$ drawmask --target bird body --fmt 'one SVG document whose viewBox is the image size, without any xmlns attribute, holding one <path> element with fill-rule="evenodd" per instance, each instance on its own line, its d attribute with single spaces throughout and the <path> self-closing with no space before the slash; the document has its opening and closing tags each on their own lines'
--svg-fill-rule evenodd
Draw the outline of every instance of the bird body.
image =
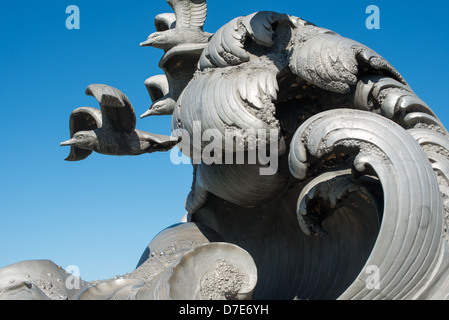
<svg viewBox="0 0 449 320">
<path fill-rule="evenodd" d="M 151 134 L 137 129 L 131 133 L 127 133 L 122 131 L 117 131 L 100 128 L 96 130 L 78 132 L 73 138 L 68 141 L 61 144 L 63 146 L 74 146 L 81 149 L 94 151 L 100 154 L 109 155 L 133 156 L 171 149 L 171 144 L 177 140 L 172 139 L 164 142 L 164 136 Z"/>
<path fill-rule="evenodd" d="M 177 138 L 145 132 L 135 128 L 136 119 L 134 111 L 127 97 L 120 91 L 114 88 L 104 85 L 91 85 L 87 88 L 86 93 L 95 97 L 101 105 L 101 112 L 97 109 L 91 108 L 80 108 L 73 111 L 71 116 L 70 127 L 72 138 L 62 143 L 61 146 L 71 146 L 71 152 L 66 161 L 77 161 L 85 159 L 94 151 L 101 154 L 123 156 L 128 155 L 132 156 L 159 151 L 167 151 L 174 147 L 178 142 Z M 101 114 L 101 120 L 99 116 L 100 112 Z"/>
<path fill-rule="evenodd" d="M 197 28 L 192 28 L 189 27 L 185 28 L 179 28 L 171 29 L 164 31 L 152 33 L 145 42 L 141 43 L 141 46 L 151 46 L 157 48 L 162 49 L 166 52 L 178 45 L 186 43 L 207 43 L 212 35 Z"/>
<path fill-rule="evenodd" d="M 168 80 L 169 88 L 162 97 L 155 99 L 152 98 L 152 104 L 147 112 L 141 115 L 141 119 L 149 116 L 172 115 L 178 98 L 183 89 L 193 76 L 197 62 L 202 51 L 209 41 L 213 34 L 203 31 L 203 27 L 207 16 L 207 7 L 206 0 L 166 0 L 176 14 L 161 14 L 156 17 L 155 24 L 157 32 L 151 34 L 146 41 L 139 44 L 142 46 L 150 46 L 164 50 L 165 54 L 161 61 L 161 67 L 167 76 L 165 81 Z M 160 79 L 149 78 L 145 84 L 150 91 L 155 87 L 160 87 Z"/>
<path fill-rule="evenodd" d="M 150 95 L 152 102 L 153 102 L 149 109 L 143 114 L 141 116 L 142 119 L 149 116 L 154 115 L 171 115 L 175 107 L 176 101 L 173 99 L 169 89 L 169 83 L 168 79 L 166 75 L 157 75 L 149 78 L 145 81 L 145 85 Z"/>
</svg>

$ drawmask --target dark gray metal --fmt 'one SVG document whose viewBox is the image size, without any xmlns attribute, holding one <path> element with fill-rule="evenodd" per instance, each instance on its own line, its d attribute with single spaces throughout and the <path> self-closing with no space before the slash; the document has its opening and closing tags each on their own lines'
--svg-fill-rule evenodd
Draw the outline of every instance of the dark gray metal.
<svg viewBox="0 0 449 320">
<path fill-rule="evenodd" d="M 236 18 L 211 35 L 202 30 L 207 11 L 206 0 L 167 0 L 176 13 L 158 15 L 155 20 L 156 31 L 144 44 L 163 49 L 165 53 L 159 64 L 165 74 L 148 78 L 145 82 L 153 104 L 144 115 L 172 115 L 172 128 L 191 136 L 217 133 L 215 144 L 221 147 L 231 145 L 231 157 L 272 148 L 270 152 L 278 165 L 271 175 L 259 174 L 268 165 L 262 161 L 225 164 L 220 156 L 212 163 L 195 163 L 192 189 L 186 200 L 187 213 L 180 223 L 163 230 L 147 247 L 134 271 L 119 278 L 88 283 L 79 291 L 63 292 L 62 296 L 71 299 L 356 299 L 449 299 L 449 133 L 430 108 L 412 90 L 401 75 L 382 57 L 364 45 L 295 17 L 273 12 L 260 12 Z M 135 130 L 136 119 L 130 101 L 119 90 L 103 85 L 91 85 L 86 92 L 98 100 L 102 110 L 85 107 L 74 110 L 70 118 L 71 140 L 62 144 L 72 146 L 68 160 L 83 160 L 93 151 L 115 155 L 136 155 L 148 152 L 169 150 L 180 140 Z M 47 280 L 40 270 L 55 267 L 41 262 L 27 262 L 0 269 L 0 298 L 56 298 L 51 293 L 37 289 L 38 282 Z M 194 152 L 201 153 L 211 146 L 206 139 L 193 146 L 183 139 L 179 145 L 185 155 L 194 159 Z"/>
<path fill-rule="evenodd" d="M 101 106 L 101 119 L 99 109 L 89 108 L 81 108 L 74 111 L 71 116 L 70 123 L 71 139 L 61 143 L 61 146 L 71 146 L 71 152 L 69 156 L 66 160 L 71 161 L 77 161 L 85 159 L 93 151 L 101 154 L 121 156 L 128 155 L 134 156 L 159 151 L 167 151 L 174 147 L 179 141 L 178 138 L 161 135 L 148 133 L 135 128 L 136 124 L 136 118 L 134 110 L 128 98 L 119 90 L 106 85 L 92 84 L 86 90 L 86 94 L 95 97 Z"/>
<path fill-rule="evenodd" d="M 150 107 L 148 111 L 141 115 L 141 119 L 153 115 L 170 115 L 172 114 L 180 94 L 192 77 L 195 71 L 199 56 L 208 42 L 212 34 L 203 31 L 203 27 L 207 16 L 207 5 L 205 0 L 167 0 L 168 4 L 173 8 L 175 15 L 169 14 L 162 14 L 157 16 L 155 20 L 156 32 L 150 35 L 146 41 L 140 44 L 142 47 L 147 46 L 163 49 L 165 54 L 161 60 L 159 66 L 164 70 L 167 80 L 157 77 L 153 77 L 147 80 L 146 84 L 148 89 L 164 86 L 166 81 L 168 81 L 169 91 L 162 90 L 163 96 L 156 99 L 152 96 L 153 103 Z"/>
<path fill-rule="evenodd" d="M 203 31 L 203 27 L 207 16 L 207 9 L 206 0 L 195 1 L 185 0 L 167 0 L 168 4 L 172 7 L 175 13 L 176 22 L 174 23 L 166 19 L 156 19 L 155 24 L 163 31 L 158 31 L 150 35 L 146 41 L 140 44 L 143 46 L 150 46 L 162 49 L 166 52 L 178 45 L 186 43 L 207 43 L 211 35 L 211 34 Z"/>
</svg>

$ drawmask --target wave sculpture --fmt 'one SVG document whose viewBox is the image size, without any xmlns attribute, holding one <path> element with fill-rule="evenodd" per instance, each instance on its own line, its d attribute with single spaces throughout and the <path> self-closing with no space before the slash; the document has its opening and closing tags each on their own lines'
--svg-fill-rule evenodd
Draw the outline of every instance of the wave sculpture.
<svg viewBox="0 0 449 320">
<path fill-rule="evenodd" d="M 213 34 L 202 31 L 208 8 L 205 0 L 167 0 L 176 14 L 160 14 L 155 18 L 156 31 L 141 46 L 152 46 L 165 50 L 159 65 L 165 74 L 152 76 L 145 81 L 153 103 L 142 116 L 171 115 L 173 137 L 151 134 L 135 129 L 134 109 L 126 96 L 118 90 L 105 85 L 91 85 L 86 93 L 95 96 L 102 109 L 77 108 L 70 117 L 71 140 L 62 144 L 71 146 L 70 161 L 84 160 L 92 151 L 115 155 L 135 155 L 147 152 L 167 151 L 176 146 L 193 161 L 194 171 L 192 187 L 185 204 L 188 214 L 183 221 L 164 230 L 153 239 L 142 256 L 136 269 L 120 278 L 82 283 L 81 287 L 70 290 L 62 285 L 69 275 L 50 261 L 22 262 L 0 270 L 0 298 L 105 300 L 124 299 L 342 299 L 447 299 L 449 295 L 448 213 L 449 209 L 449 133 L 428 105 L 417 96 L 396 69 L 377 53 L 362 44 L 293 16 L 271 12 L 260 12 L 236 18 Z M 258 156 L 249 161 L 250 156 L 265 152 L 265 158 Z M 211 138 L 192 142 L 196 136 Z"/>
</svg>

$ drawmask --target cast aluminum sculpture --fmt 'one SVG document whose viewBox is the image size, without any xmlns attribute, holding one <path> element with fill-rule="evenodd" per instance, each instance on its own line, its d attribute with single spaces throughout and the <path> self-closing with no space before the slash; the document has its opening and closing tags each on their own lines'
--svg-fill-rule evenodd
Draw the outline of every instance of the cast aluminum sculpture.
<svg viewBox="0 0 449 320">
<path fill-rule="evenodd" d="M 167 0 L 176 13 L 158 15 L 155 20 L 156 30 L 142 45 L 162 48 L 165 53 L 159 64 L 164 73 L 145 80 L 153 105 L 141 116 L 172 115 L 173 137 L 138 131 L 132 104 L 123 93 L 106 85 L 90 85 L 86 92 L 95 97 L 102 108 L 78 108 L 70 116 L 71 139 L 61 144 L 71 146 L 70 161 L 84 160 L 92 151 L 113 155 L 130 155 L 169 150 L 176 145 L 193 160 L 194 172 L 192 187 L 186 201 L 187 216 L 183 222 L 168 228 L 155 237 L 142 256 L 136 269 L 120 278 L 83 284 L 80 288 L 70 290 L 64 285 L 68 275 L 50 261 L 29 261 L 0 269 L 0 298 L 7 299 L 384 299 L 447 299 L 449 295 L 448 213 L 449 209 L 449 133 L 429 107 L 415 94 L 402 77 L 385 59 L 364 45 L 296 17 L 272 12 L 260 12 L 236 18 L 212 35 L 202 30 L 208 9 L 205 0 Z M 194 142 L 191 137 L 214 137 Z M 250 159 L 254 161 L 236 161 L 242 155 Z"/>
</svg>

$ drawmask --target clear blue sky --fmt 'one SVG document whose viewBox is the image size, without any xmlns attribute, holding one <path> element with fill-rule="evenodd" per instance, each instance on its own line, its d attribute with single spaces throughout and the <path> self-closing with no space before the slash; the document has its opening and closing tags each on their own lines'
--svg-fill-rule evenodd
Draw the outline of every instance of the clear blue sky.
<svg viewBox="0 0 449 320">
<path fill-rule="evenodd" d="M 147 110 L 151 101 L 144 85 L 145 78 L 163 73 L 157 66 L 163 52 L 153 48 L 140 48 L 139 43 L 155 30 L 153 20 L 157 14 L 171 11 L 165 0 L 101 1 L 74 0 L 68 1 L 19 1 L 5 1 L 0 12 L 1 49 L 0 54 L 0 91 L 2 112 L 0 131 L 0 268 L 22 260 L 49 259 L 62 266 L 77 265 L 84 280 L 104 279 L 132 271 L 146 246 L 159 231 L 179 221 L 185 213 L 184 201 L 191 187 L 192 169 L 187 165 L 174 166 L 170 161 L 169 152 L 135 157 L 113 157 L 94 154 L 84 161 L 73 163 L 65 162 L 69 149 L 60 147 L 59 143 L 69 138 L 69 117 L 72 110 L 81 106 L 99 107 L 94 99 L 83 94 L 90 83 L 103 83 L 119 88 L 129 97 L 138 115 Z M 262 10 L 270 10 L 297 16 L 367 45 L 389 60 L 402 74 L 419 96 L 430 105 L 445 125 L 449 125 L 448 103 L 446 98 L 449 50 L 447 20 L 449 5 L 447 1 L 363 0 L 329 1 L 267 0 L 234 0 L 220 1 L 208 0 L 209 14 L 204 30 L 213 33 L 233 18 Z M 137 128 L 154 133 L 170 134 L 170 116 L 138 119 Z M 72 4 L 81 8 L 81 30 L 67 30 L 65 8 Z M 372 3 L 380 8 L 381 30 L 367 30 L 365 8 Z"/>
</svg>

